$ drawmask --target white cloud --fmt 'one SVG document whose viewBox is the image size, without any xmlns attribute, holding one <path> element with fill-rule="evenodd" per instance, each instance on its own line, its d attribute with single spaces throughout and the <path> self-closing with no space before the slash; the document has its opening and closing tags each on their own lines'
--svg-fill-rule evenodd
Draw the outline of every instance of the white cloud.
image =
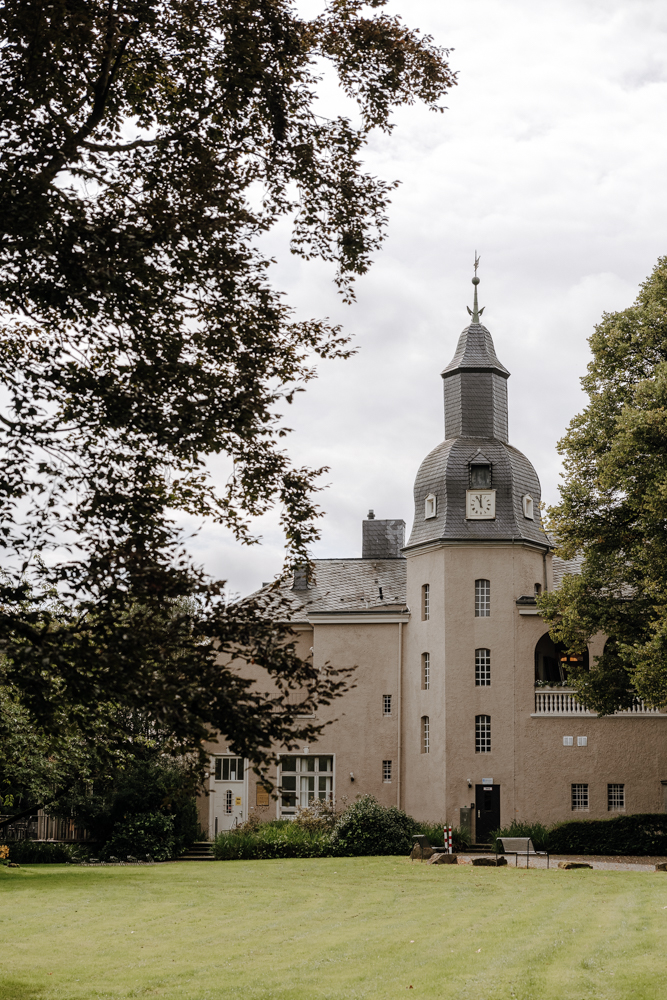
<svg viewBox="0 0 667 1000">
<path fill-rule="evenodd" d="M 359 555 L 362 519 L 371 506 L 379 517 L 404 517 L 410 527 L 412 482 L 420 461 L 443 435 L 440 371 L 451 357 L 460 331 L 466 323 L 473 251 L 482 253 L 480 300 L 501 361 L 510 369 L 510 438 L 535 464 L 548 502 L 556 500 L 560 462 L 555 447 L 569 420 L 586 402 L 578 383 L 588 361 L 587 338 L 603 312 L 627 307 L 666 245 L 667 201 L 664 182 L 667 146 L 663 124 L 667 108 L 667 9 L 653 2 L 561 0 L 545 5 L 523 0 L 411 0 L 393 0 L 389 8 L 454 50 L 450 61 L 460 72 L 460 85 L 447 97 L 448 112 L 437 116 L 418 107 L 400 110 L 393 136 L 376 135 L 366 158 L 370 171 L 402 182 L 391 207 L 389 237 L 371 272 L 359 282 L 357 304 L 346 308 L 336 299 L 328 267 L 303 264 L 286 254 L 277 233 L 275 279 L 303 315 L 328 315 L 344 324 L 361 350 L 350 362 L 320 364 L 320 375 L 289 411 L 292 455 L 301 463 L 332 466 L 322 501 L 327 513 L 316 555 Z M 204 528 L 191 547 L 212 573 L 228 579 L 233 590 L 246 593 L 279 570 L 283 551 L 276 516 L 261 523 L 264 545 L 242 550 L 221 530 Z"/>
</svg>

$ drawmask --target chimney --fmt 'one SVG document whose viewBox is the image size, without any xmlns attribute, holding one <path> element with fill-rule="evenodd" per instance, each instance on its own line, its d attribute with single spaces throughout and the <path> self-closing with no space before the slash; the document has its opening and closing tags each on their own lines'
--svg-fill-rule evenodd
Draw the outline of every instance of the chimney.
<svg viewBox="0 0 667 1000">
<path fill-rule="evenodd" d="M 362 522 L 362 559 L 378 559 L 403 558 L 401 551 L 405 543 L 405 522 L 401 519 L 377 520 L 371 509 L 367 519 Z"/>
</svg>

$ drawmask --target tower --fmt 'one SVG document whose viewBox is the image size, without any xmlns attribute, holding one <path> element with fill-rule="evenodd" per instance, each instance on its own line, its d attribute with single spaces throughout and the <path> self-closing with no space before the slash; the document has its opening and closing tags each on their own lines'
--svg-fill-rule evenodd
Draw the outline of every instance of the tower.
<svg viewBox="0 0 667 1000">
<path fill-rule="evenodd" d="M 551 569 L 551 543 L 541 523 L 539 479 L 530 461 L 508 442 L 508 371 L 498 359 L 489 329 L 481 323 L 477 297 L 479 280 L 475 272 L 471 322 L 461 333 L 453 358 L 443 371 L 445 438 L 421 463 L 414 485 L 415 514 L 412 531 L 404 552 L 407 558 L 407 598 L 412 618 L 407 632 L 404 713 L 405 751 L 404 805 L 408 812 L 423 816 L 425 803 L 433 802 L 433 811 L 458 825 L 461 809 L 474 804 L 477 839 L 514 815 L 516 775 L 515 716 L 525 694 L 528 715 L 533 694 L 533 652 L 537 619 L 520 618 L 517 601 L 532 601 L 535 594 L 548 586 Z"/>
</svg>

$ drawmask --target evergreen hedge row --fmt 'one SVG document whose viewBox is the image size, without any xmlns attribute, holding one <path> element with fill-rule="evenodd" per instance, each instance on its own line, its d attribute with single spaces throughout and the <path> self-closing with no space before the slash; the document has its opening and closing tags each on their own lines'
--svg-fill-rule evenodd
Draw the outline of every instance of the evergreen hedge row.
<svg viewBox="0 0 667 1000">
<path fill-rule="evenodd" d="M 621 815 L 605 820 L 572 821 L 557 825 L 548 832 L 548 850 L 553 853 L 592 855 L 635 855 L 652 856 L 667 855 L 667 814 L 638 814 L 634 815 Z"/>
</svg>

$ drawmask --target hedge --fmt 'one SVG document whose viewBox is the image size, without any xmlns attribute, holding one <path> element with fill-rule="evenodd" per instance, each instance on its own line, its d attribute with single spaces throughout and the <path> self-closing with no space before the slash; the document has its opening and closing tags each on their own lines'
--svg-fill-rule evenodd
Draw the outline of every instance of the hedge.
<svg viewBox="0 0 667 1000">
<path fill-rule="evenodd" d="M 548 849 L 551 853 L 574 854 L 657 856 L 667 855 L 667 814 L 639 814 L 635 815 L 621 815 L 605 820 L 572 821 L 557 825 L 548 832 Z"/>
</svg>

